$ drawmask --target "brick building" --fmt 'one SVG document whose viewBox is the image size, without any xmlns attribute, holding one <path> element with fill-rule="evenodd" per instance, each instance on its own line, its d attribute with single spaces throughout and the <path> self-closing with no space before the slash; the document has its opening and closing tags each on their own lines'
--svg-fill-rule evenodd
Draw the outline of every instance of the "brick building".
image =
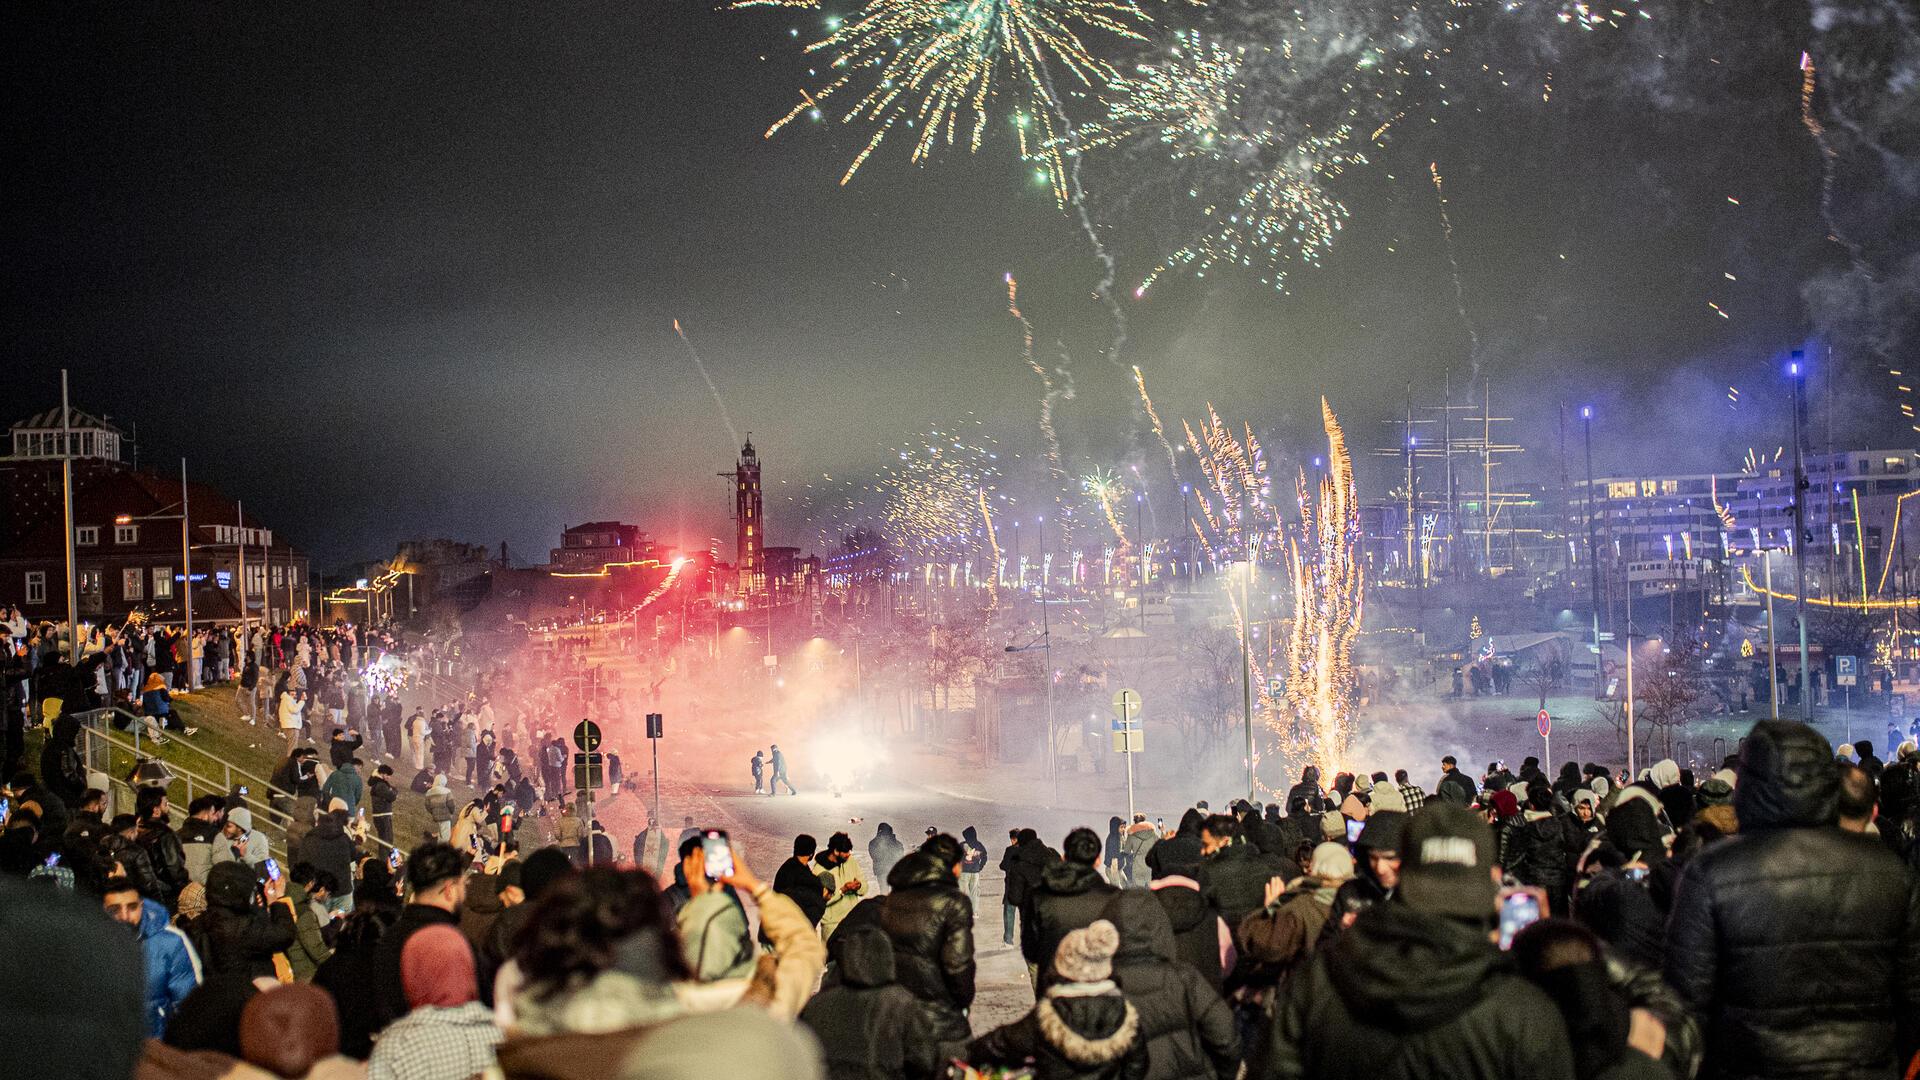
<svg viewBox="0 0 1920 1080">
<path fill-rule="evenodd" d="M 29 618 L 61 620 L 66 616 L 66 573 L 61 458 L 69 450 L 73 463 L 74 544 L 78 613 L 85 622 L 120 623 L 137 610 L 156 622 L 182 622 L 184 596 L 190 587 L 195 624 L 238 622 L 244 593 L 246 617 L 279 623 L 305 614 L 309 605 L 308 558 L 206 483 L 190 482 L 185 486 L 188 532 L 183 537 L 181 477 L 135 467 L 126 460 L 132 446 L 125 433 L 106 420 L 74 409 L 64 429 L 56 408 L 11 425 L 11 454 L 0 458 L 0 603 L 18 604 Z M 184 571 L 190 553 L 191 581 Z"/>
</svg>

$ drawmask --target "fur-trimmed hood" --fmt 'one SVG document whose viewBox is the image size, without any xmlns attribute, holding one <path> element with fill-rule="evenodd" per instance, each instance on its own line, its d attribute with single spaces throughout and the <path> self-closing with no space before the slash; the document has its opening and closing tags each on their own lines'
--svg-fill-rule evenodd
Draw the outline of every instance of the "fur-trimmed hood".
<svg viewBox="0 0 1920 1080">
<path fill-rule="evenodd" d="M 1041 1037 L 1068 1062 L 1081 1067 L 1101 1066 L 1120 1060 L 1135 1048 L 1140 1036 L 1140 1021 L 1136 1008 L 1121 995 L 1113 982 L 1109 980 L 1090 984 L 1069 983 L 1051 987 L 1035 1006 L 1035 1016 Z"/>
</svg>

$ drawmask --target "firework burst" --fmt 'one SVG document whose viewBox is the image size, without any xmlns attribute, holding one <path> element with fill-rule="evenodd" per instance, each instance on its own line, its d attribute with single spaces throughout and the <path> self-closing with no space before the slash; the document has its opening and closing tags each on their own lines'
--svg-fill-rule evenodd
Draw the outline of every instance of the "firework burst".
<svg viewBox="0 0 1920 1080">
<path fill-rule="evenodd" d="M 911 160 L 924 163 L 940 146 L 964 142 L 970 152 L 980 149 L 989 125 L 990 108 L 1005 90 L 1017 102 L 1009 116 L 1023 158 L 1032 159 L 1062 205 L 1069 200 L 1067 131 L 1053 85 L 1053 66 L 1082 86 L 1101 87 L 1116 76 L 1111 66 L 1088 49 L 1087 36 L 1140 41 L 1149 17 L 1130 0 L 869 0 L 861 13 L 806 49 L 831 54 L 835 76 L 768 129 L 769 137 L 799 117 L 851 97 L 841 121 L 872 124 L 872 133 L 841 179 L 844 185 L 897 128 L 913 128 Z"/>
<path fill-rule="evenodd" d="M 1294 593 L 1294 612 L 1288 640 L 1284 714 L 1269 721 L 1296 764 L 1310 762 L 1328 769 L 1342 765 L 1353 740 L 1356 683 L 1352 660 L 1362 614 L 1364 570 L 1356 549 L 1360 533 L 1352 464 L 1340 426 L 1329 404 L 1322 398 L 1323 423 L 1328 441 L 1328 467 L 1316 491 L 1310 491 L 1304 471 L 1297 482 L 1302 522 L 1298 535 L 1287 541 L 1287 566 Z"/>
</svg>

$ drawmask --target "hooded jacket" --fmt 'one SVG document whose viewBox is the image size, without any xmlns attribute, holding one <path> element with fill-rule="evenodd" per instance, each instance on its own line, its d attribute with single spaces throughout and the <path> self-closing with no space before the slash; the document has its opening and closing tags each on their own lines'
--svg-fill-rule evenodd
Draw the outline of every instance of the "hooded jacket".
<svg viewBox="0 0 1920 1080">
<path fill-rule="evenodd" d="M 901 860 L 905 853 L 905 847 L 893 832 L 890 825 L 883 823 L 868 846 L 870 861 L 874 870 L 874 876 L 883 882 L 887 881 L 893 869 Z"/>
<path fill-rule="evenodd" d="M 1322 951 L 1288 983 L 1270 1019 L 1269 1036 L 1248 1062 L 1251 1080 L 1272 1080 L 1332 1076 L 1409 1076 L 1523 1080 L 1574 1076 L 1573 1058 L 1562 1017 L 1552 1001 L 1519 974 L 1489 940 L 1484 926 L 1420 912 L 1397 900 L 1366 910 L 1330 949 Z"/>
<path fill-rule="evenodd" d="M 1200 832 L 1204 817 L 1197 808 L 1189 808 L 1183 814 L 1174 836 L 1160 841 L 1147 853 L 1147 864 L 1154 879 L 1169 876 L 1197 877 L 1201 857 Z"/>
<path fill-rule="evenodd" d="M 348 888 L 354 879 L 352 873 L 356 851 L 354 842 L 347 834 L 344 827 L 332 813 L 323 816 L 302 842 L 300 850 L 303 861 L 310 863 L 317 869 L 326 871 L 334 876 L 342 889 Z"/>
<path fill-rule="evenodd" d="M 1202 895 L 1212 904 L 1230 928 L 1237 930 L 1243 920 L 1264 905 L 1266 885 L 1274 877 L 1281 877 L 1290 882 L 1301 877 L 1301 868 L 1290 859 L 1262 854 L 1253 844 L 1237 841 L 1202 859 L 1197 878 Z"/>
<path fill-rule="evenodd" d="M 200 980 L 200 963 L 185 935 L 170 924 L 165 907 L 151 900 L 143 900 L 138 934 L 144 961 L 145 989 L 145 1034 L 151 1038 L 163 1038 L 168 1020 L 181 1002 L 196 988 Z"/>
<path fill-rule="evenodd" d="M 942 1052 L 932 1033 L 937 1029 L 920 999 L 896 981 L 895 953 L 887 934 L 874 927 L 846 925 L 834 943 L 838 981 L 811 998 L 798 1018 L 818 1036 L 824 1053 L 827 1074 L 839 1080 L 920 1080 L 933 1076 Z"/>
<path fill-rule="evenodd" d="M 207 978 L 222 974 L 239 974 L 247 977 L 274 976 L 273 956 L 294 944 L 296 929 L 295 915 L 289 903 L 276 902 L 263 909 L 252 906 L 258 882 L 251 866 L 240 861 L 216 864 L 210 872 L 207 887 L 208 910 L 195 922 Z"/>
<path fill-rule="evenodd" d="M 1148 1066 L 1145 1040 L 1141 1035 L 1138 1011 L 1119 992 L 1111 981 L 1091 984 L 1066 984 L 1049 989 L 1026 1016 L 973 1040 L 966 1052 L 969 1063 L 1018 1065 L 1032 1058 L 1034 1080 L 1144 1080 Z"/>
<path fill-rule="evenodd" d="M 916 852 L 902 859 L 886 881 L 892 890 L 880 912 L 880 925 L 889 939 L 892 958 L 901 985 L 918 998 L 962 1011 L 972 1007 L 976 972 L 973 936 L 973 908 L 967 896 L 959 890 L 952 874 L 931 855 Z"/>
<path fill-rule="evenodd" d="M 344 802 L 350 811 L 359 808 L 364 792 L 364 780 L 350 760 L 338 766 L 328 778 L 322 789 L 323 801 L 329 802 L 336 798 Z"/>
<path fill-rule="evenodd" d="M 1230 1080 L 1238 1069 L 1239 1049 L 1232 1013 L 1216 990 L 1196 970 L 1176 958 L 1173 928 L 1155 895 L 1143 889 L 1128 889 L 1112 897 L 1102 917 L 1114 923 L 1120 934 L 1121 945 L 1113 960 L 1113 980 L 1139 1013 L 1141 1038 L 1147 1043 L 1147 1080 L 1183 1080 L 1211 1075 L 1221 1080 Z"/>
<path fill-rule="evenodd" d="M 1696 854 L 1678 877 L 1666 939 L 1665 976 L 1706 1027 L 1705 1077 L 1895 1076 L 1903 1053 L 1912 1053 L 1920 1011 L 1920 886 L 1876 838 L 1836 829 L 1839 776 L 1830 748 L 1814 729 L 1794 722 L 1761 721 L 1745 741 L 1734 799 L 1741 832 Z"/>
<path fill-rule="evenodd" d="M 286 896 L 296 915 L 296 940 L 286 949 L 285 954 L 295 980 L 301 982 L 311 982 L 318 969 L 332 954 L 322 933 L 319 920 L 312 908 L 308 891 L 297 882 L 289 880 L 286 887 Z"/>
<path fill-rule="evenodd" d="M 1225 972 L 1223 958 L 1228 931 L 1218 914 L 1200 893 L 1196 883 L 1184 877 L 1160 878 L 1152 889 L 1153 897 L 1167 915 L 1174 938 L 1174 955 L 1191 967 L 1217 992 L 1223 989 Z"/>
<path fill-rule="evenodd" d="M 1039 883 L 1029 899 L 1030 918 L 1023 917 L 1021 928 L 1023 954 L 1028 962 L 1046 969 L 1054 957 L 1062 938 L 1069 932 L 1086 927 L 1100 918 L 1111 896 L 1119 891 L 1104 880 L 1097 868 L 1063 861 L 1047 867 L 1041 874 Z"/>
<path fill-rule="evenodd" d="M 1060 854 L 1043 843 L 1037 841 L 1030 844 L 1020 844 L 1010 847 L 1003 855 L 1001 869 L 1006 873 L 1004 903 L 1020 908 L 1023 913 L 1027 911 L 1031 893 L 1037 888 L 1042 874 L 1046 868 L 1060 861 Z"/>
</svg>

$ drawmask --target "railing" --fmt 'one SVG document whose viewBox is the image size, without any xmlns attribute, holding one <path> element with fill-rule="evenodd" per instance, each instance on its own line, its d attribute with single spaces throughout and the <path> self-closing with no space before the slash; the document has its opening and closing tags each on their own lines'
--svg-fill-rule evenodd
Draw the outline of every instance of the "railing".
<svg viewBox="0 0 1920 1080">
<path fill-rule="evenodd" d="M 171 778 L 166 786 L 176 822 L 185 818 L 185 808 L 199 795 L 212 794 L 231 799 L 239 785 L 249 789 L 240 799 L 254 816 L 256 827 L 266 831 L 270 849 L 282 858 L 286 856 L 285 833 L 292 816 L 272 804 L 275 798 L 293 802 L 296 796 L 249 771 L 180 737 L 170 738 L 165 744 L 175 752 L 164 760 L 142 729 L 145 719 L 116 706 L 74 713 L 81 726 L 81 754 L 87 770 L 105 775 L 114 790 L 125 790 L 130 800 L 135 790 L 127 779 L 142 761 L 163 760 Z M 210 765 L 191 767 L 177 760 L 182 749 L 204 758 Z M 372 845 L 392 851 L 394 847 L 370 832 L 364 839 Z M 131 723 L 131 732 L 116 731 L 111 722 L 116 715 Z"/>
</svg>

